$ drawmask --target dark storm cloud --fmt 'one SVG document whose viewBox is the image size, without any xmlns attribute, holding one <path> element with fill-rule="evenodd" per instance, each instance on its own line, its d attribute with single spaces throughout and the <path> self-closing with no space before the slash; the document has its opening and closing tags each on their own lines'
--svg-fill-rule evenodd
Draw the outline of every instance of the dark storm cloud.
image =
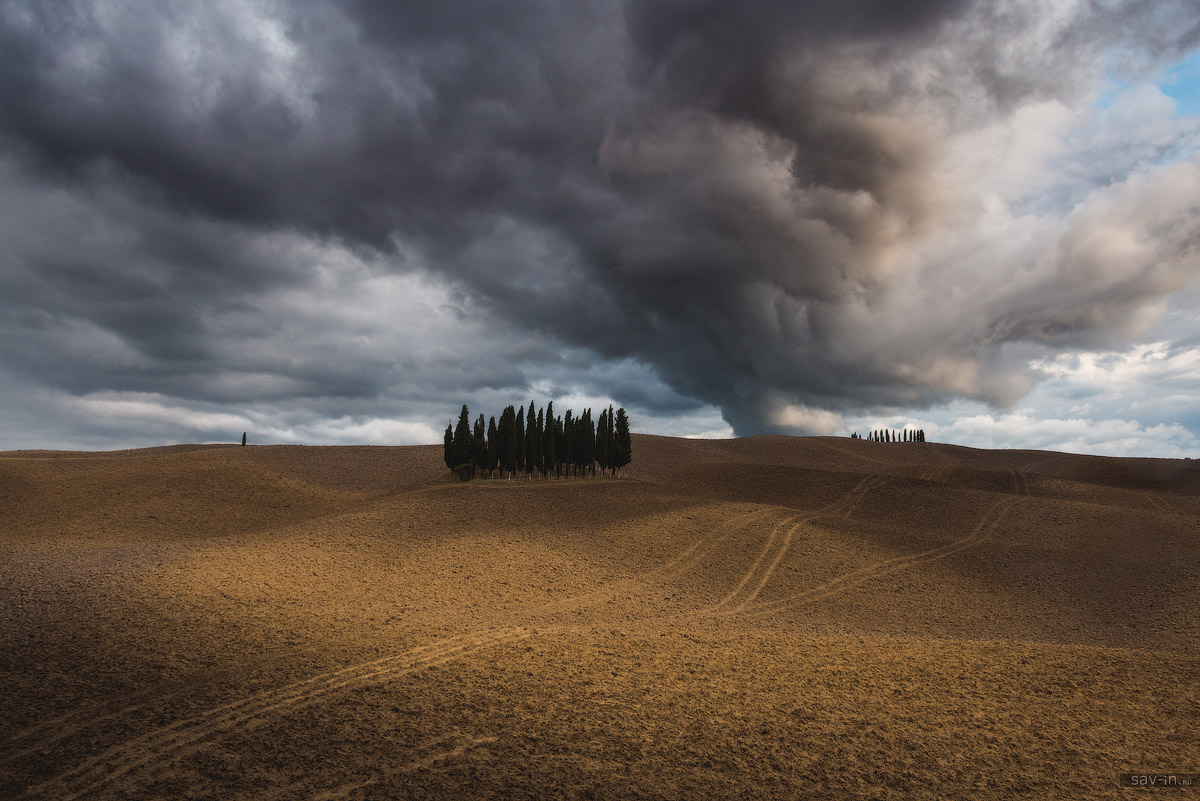
<svg viewBox="0 0 1200 801">
<path fill-rule="evenodd" d="M 1188 2 L 1118 3 L 1103 11 L 1073 5 L 995 4 L 962 0 L 728 3 L 665 0 L 650 2 L 391 4 L 0 3 L 0 135 L 9 183 L 4 271 L 6 364 L 32 380 L 74 392 L 149 392 L 212 403 L 297 398 L 370 399 L 405 383 L 414 399 L 530 386 L 530 369 L 554 381 L 562 349 L 587 349 L 606 363 L 649 365 L 671 390 L 608 379 L 633 402 L 665 412 L 687 408 L 686 397 L 717 405 L 738 433 L 829 426 L 821 411 L 973 398 L 1006 405 L 1027 391 L 1032 376 L 1012 358 L 1013 346 L 1112 341 L 1128 334 L 1147 307 L 1184 283 L 1196 214 L 1179 221 L 1190 186 L 1137 186 L 1073 217 L 1063 238 L 1000 263 L 963 254 L 982 242 L 927 244 L 961 215 L 962 179 L 938 170 L 951 140 L 1008 115 L 1021 101 L 1083 93 L 1099 58 L 1112 47 L 1147 64 L 1189 45 L 1197 34 Z M 1137 201 L 1151 205 L 1136 221 L 1158 235 L 1158 245 L 1119 263 L 1088 244 L 1090 235 Z M 409 292 L 400 277 L 431 273 L 452 287 L 452 298 L 391 312 L 376 301 Z M 1040 259 L 1041 270 L 1005 284 L 994 277 Z M 414 322 L 411 335 L 381 334 L 396 314 Z M 446 325 L 419 326 L 431 314 Z"/>
</svg>

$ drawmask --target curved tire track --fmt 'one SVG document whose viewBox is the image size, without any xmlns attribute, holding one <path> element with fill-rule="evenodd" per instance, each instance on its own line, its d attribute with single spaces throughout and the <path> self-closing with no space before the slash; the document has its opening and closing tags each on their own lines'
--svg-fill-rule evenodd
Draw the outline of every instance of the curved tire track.
<svg viewBox="0 0 1200 801">
<path fill-rule="evenodd" d="M 765 587 L 790 549 L 795 533 L 805 524 L 819 517 L 828 516 L 839 516 L 847 519 L 868 492 L 886 482 L 886 477 L 873 475 L 861 480 L 842 497 L 830 504 L 810 513 L 793 516 L 781 522 L 771 533 L 763 550 L 732 591 L 714 605 L 702 610 L 702 614 L 729 612 L 742 609 L 755 600 Z M 758 575 L 759 569 L 775 547 L 774 555 L 762 574 Z M 738 600 L 738 596 L 757 577 L 757 582 L 750 591 Z M 779 546 L 775 546 L 775 538 L 785 526 L 789 526 L 783 535 Z"/>
<path fill-rule="evenodd" d="M 224 734 L 256 725 L 270 714 L 315 703 L 331 693 L 387 681 L 473 654 L 490 646 L 526 638 L 536 632 L 524 627 L 509 627 L 453 637 L 387 657 L 353 665 L 259 693 L 177 721 L 103 751 L 67 771 L 27 789 L 28 795 L 71 801 L 121 779 L 150 778 L 171 765 L 204 748 Z M 680 574 L 690 569 L 736 530 L 737 525 L 770 514 L 774 507 L 760 507 L 731 518 L 670 559 L 643 574 L 606 585 L 598 589 L 530 610 L 535 613 L 596 603 L 616 593 L 619 585 Z M 118 716 L 119 712 L 93 719 L 64 731 L 60 729 L 25 751 L 45 748 L 100 721 Z M 46 728 L 40 724 L 22 733 L 31 737 Z M 77 718 L 80 713 L 73 712 L 59 721 Z M 556 628 L 544 626 L 538 630 L 547 632 Z"/>
<path fill-rule="evenodd" d="M 150 776 L 201 749 L 224 733 L 244 729 L 271 713 L 301 707 L 337 691 L 368 686 L 449 662 L 495 645 L 527 638 L 535 632 L 522 628 L 505 628 L 450 638 L 396 655 L 351 666 L 250 696 L 177 721 L 97 754 L 74 768 L 30 788 L 28 794 L 71 801 L 122 778 Z"/>
<path fill-rule="evenodd" d="M 741 614 L 755 616 L 770 614 L 789 605 L 821 600 L 875 579 L 915 566 L 940 560 L 978 544 L 994 534 L 999 524 L 1013 505 L 1020 500 L 1018 496 L 1010 496 L 999 501 L 986 511 L 980 521 L 969 535 L 946 545 L 913 554 L 880 561 L 843 575 L 837 578 L 795 594 L 749 608 L 745 605 L 724 611 L 728 615 Z"/>
</svg>

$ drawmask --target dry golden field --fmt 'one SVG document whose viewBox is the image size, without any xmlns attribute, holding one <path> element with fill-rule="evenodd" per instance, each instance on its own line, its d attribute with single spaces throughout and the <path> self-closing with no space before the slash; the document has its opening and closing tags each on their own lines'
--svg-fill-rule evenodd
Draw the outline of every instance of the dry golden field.
<svg viewBox="0 0 1200 801">
<path fill-rule="evenodd" d="M 632 463 L 623 479 L 452 482 L 441 464 L 441 447 L 182 446 L 109 453 L 8 452 L 0 461 L 0 799 L 165 799 L 620 798 L 889 799 L 1130 798 L 1152 792 L 1118 787 L 1121 771 L 1200 771 L 1200 461 L 1106 458 L 827 438 L 766 437 L 708 442 L 637 436 Z"/>
</svg>

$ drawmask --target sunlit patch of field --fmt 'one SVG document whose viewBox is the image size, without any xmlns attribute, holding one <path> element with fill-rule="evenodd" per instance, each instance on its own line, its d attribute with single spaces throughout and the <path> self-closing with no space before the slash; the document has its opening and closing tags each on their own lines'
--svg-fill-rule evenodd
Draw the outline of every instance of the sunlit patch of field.
<svg viewBox="0 0 1200 801">
<path fill-rule="evenodd" d="M 647 798 L 1118 798 L 1117 774 L 1128 771 L 1200 772 L 1200 467 L 1189 461 L 1114 459 L 825 438 L 755 438 L 718 442 L 635 437 L 633 462 L 622 479 L 455 482 L 446 477 L 439 448 L 178 447 L 104 454 L 0 453 L 0 795 L 24 799 Z"/>
</svg>

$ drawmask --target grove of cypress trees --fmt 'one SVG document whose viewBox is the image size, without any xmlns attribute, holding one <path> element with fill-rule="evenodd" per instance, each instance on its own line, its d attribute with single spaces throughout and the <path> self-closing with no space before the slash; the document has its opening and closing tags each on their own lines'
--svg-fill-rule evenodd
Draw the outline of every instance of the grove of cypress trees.
<svg viewBox="0 0 1200 801">
<path fill-rule="evenodd" d="M 472 426 L 468 406 L 463 403 L 457 425 L 448 424 L 444 433 L 443 461 L 452 472 L 458 472 L 463 480 L 483 472 L 490 479 L 499 468 L 501 477 L 513 477 L 523 470 L 530 479 L 537 472 L 545 479 L 552 471 L 559 476 L 575 477 L 607 473 L 616 476 L 631 458 L 631 445 L 627 413 L 623 408 L 614 413 L 612 406 L 601 410 L 598 422 L 593 420 L 592 409 L 588 408 L 577 416 L 569 408 L 563 417 L 554 418 L 552 401 L 542 410 L 537 410 L 533 401 L 519 411 L 509 404 L 498 418 L 492 416 L 485 425 L 485 415 L 480 413 Z M 918 434 L 914 431 L 912 437 L 915 442 Z"/>
</svg>

